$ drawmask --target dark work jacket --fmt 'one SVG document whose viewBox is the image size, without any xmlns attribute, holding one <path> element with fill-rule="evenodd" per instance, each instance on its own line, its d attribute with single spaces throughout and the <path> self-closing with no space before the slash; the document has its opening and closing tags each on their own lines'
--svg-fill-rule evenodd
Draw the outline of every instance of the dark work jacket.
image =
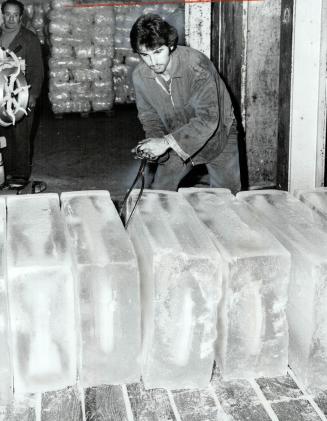
<svg viewBox="0 0 327 421">
<path fill-rule="evenodd" d="M 32 85 L 31 86 L 28 92 L 36 98 L 40 95 L 44 76 L 44 70 L 41 47 L 39 40 L 35 34 L 23 26 L 21 26 L 20 30 L 7 49 L 14 51 L 19 46 L 23 47 L 15 54 L 19 57 L 25 60 L 26 67 L 25 76 L 28 85 Z"/>
<path fill-rule="evenodd" d="M 196 164 L 209 162 L 218 156 L 223 150 L 226 145 L 231 127 L 234 120 L 234 114 L 229 94 L 223 81 L 216 70 L 212 62 L 202 53 L 189 47 L 178 46 L 171 56 L 172 63 L 171 72 L 172 80 L 170 94 L 159 85 L 156 80 L 156 75 L 143 61 L 136 67 L 133 73 L 133 80 L 139 117 L 147 137 L 162 137 L 168 134 L 172 135 L 180 148 Z"/>
</svg>

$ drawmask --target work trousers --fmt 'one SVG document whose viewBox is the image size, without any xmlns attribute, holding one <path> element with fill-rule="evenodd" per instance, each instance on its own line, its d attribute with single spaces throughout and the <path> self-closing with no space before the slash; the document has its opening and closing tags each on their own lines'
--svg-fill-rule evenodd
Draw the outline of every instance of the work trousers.
<svg viewBox="0 0 327 421">
<path fill-rule="evenodd" d="M 216 158 L 205 164 L 207 168 L 209 176 L 210 187 L 215 188 L 229 188 L 234 193 L 241 191 L 240 171 L 238 145 L 236 136 L 232 136 L 228 141 L 224 149 Z M 166 190 L 177 191 L 180 183 L 185 176 L 192 170 L 193 166 L 191 162 L 185 163 L 182 160 L 174 151 L 169 151 L 170 156 L 168 160 L 161 165 L 158 165 L 154 176 L 149 188 L 157 190 Z"/>
<path fill-rule="evenodd" d="M 28 180 L 30 177 L 32 169 L 31 150 L 31 134 L 34 115 L 33 109 L 27 116 L 25 116 L 13 126 L 6 127 L 2 127 L 0 132 L 2 136 L 6 136 L 7 146 L 3 151 L 3 157 L 6 176 L 18 179 L 23 179 Z"/>
</svg>

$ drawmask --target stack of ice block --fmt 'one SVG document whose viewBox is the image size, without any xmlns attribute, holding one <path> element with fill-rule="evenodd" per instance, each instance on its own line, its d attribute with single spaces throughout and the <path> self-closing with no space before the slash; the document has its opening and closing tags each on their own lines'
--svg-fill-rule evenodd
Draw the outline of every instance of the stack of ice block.
<svg viewBox="0 0 327 421">
<path fill-rule="evenodd" d="M 236 200 L 228 189 L 188 189 L 179 190 L 192 206 L 201 220 L 207 227 L 212 239 L 222 256 L 224 265 L 223 286 L 223 300 L 219 308 L 218 323 L 219 340 L 217 342 L 217 360 L 224 379 L 286 375 L 288 360 L 288 330 L 286 316 L 287 290 L 290 276 L 291 255 L 254 216 L 248 204 Z"/>
<path fill-rule="evenodd" d="M 242 192 L 237 195 L 238 198 L 249 203 L 265 224 L 291 253 L 292 258 L 291 279 L 289 287 L 289 298 L 287 311 L 290 336 L 289 359 L 290 365 L 304 385 L 310 389 L 327 388 L 327 313 L 326 309 L 327 301 L 327 237 L 326 222 L 312 210 L 290 194 L 286 192 L 269 190 L 254 192 Z"/>
<path fill-rule="evenodd" d="M 138 362 L 141 346 L 140 320 L 141 316 L 139 284 L 139 278 L 136 257 L 131 243 L 107 191 L 61 193 L 62 209 L 69 235 L 76 267 L 77 279 L 78 301 L 80 320 L 79 330 L 81 334 L 80 363 L 80 377 L 82 385 L 86 387 L 102 384 L 116 384 L 140 381 L 140 367 Z"/>
<path fill-rule="evenodd" d="M 27 393 L 40 392 L 62 388 L 75 383 L 76 379 L 75 317 L 74 304 L 74 285 L 63 222 L 60 214 L 59 199 L 56 194 L 44 194 L 40 195 L 8 196 L 7 201 L 8 214 L 7 223 L 7 251 L 9 304 L 12 334 L 14 379 L 15 393 Z"/>
<path fill-rule="evenodd" d="M 295 196 L 302 201 L 312 209 L 316 211 L 320 215 L 327 219 L 327 188 L 325 187 L 318 188 L 307 190 L 298 190 L 294 192 Z"/>
<path fill-rule="evenodd" d="M 128 227 L 138 257 L 141 280 L 141 296 L 143 316 L 143 358 L 142 377 L 146 388 L 164 387 L 168 389 L 207 386 L 210 380 L 214 357 L 214 344 L 217 335 L 216 328 L 217 308 L 221 295 L 221 257 L 209 238 L 205 228 L 198 219 L 192 208 L 182 196 L 174 192 L 145 190 Z M 135 191 L 129 204 L 130 210 L 139 192 Z"/>
<path fill-rule="evenodd" d="M 0 405 L 5 405 L 12 399 L 12 371 L 10 355 L 9 323 L 8 312 L 8 307 L 7 284 L 5 276 L 6 268 L 5 246 L 6 242 L 6 207 L 4 198 L 0 198 Z"/>
</svg>

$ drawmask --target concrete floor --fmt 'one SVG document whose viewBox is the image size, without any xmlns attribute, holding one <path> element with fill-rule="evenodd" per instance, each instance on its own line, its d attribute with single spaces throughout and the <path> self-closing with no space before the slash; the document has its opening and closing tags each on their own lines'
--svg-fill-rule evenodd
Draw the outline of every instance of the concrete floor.
<svg viewBox="0 0 327 421">
<path fill-rule="evenodd" d="M 178 390 L 168 391 L 164 389 L 157 389 L 145 390 L 141 382 L 125 385 L 103 385 L 82 390 L 79 386 L 69 387 L 62 390 L 35 395 L 28 395 L 17 397 L 13 403 L 5 407 L 0 407 L 0 421 L 184 421 L 321 421 L 327 419 L 327 393 L 312 395 L 306 393 L 299 385 L 291 370 L 284 376 L 273 378 L 262 378 L 258 379 L 225 381 L 220 377 L 219 371 L 215 369 L 211 383 L 206 389 Z"/>
<path fill-rule="evenodd" d="M 56 118 L 49 109 L 49 105 L 45 98 L 41 104 L 39 125 L 34 143 L 34 150 L 32 180 L 44 180 L 48 184 L 47 192 L 55 192 L 59 193 L 64 191 L 98 189 L 104 189 L 109 191 L 113 199 L 121 199 L 132 182 L 138 170 L 139 160 L 134 160 L 130 151 L 137 141 L 143 138 L 143 132 L 137 118 L 137 113 L 134 105 L 116 107 L 113 116 L 109 116 L 104 113 L 91 113 L 86 119 L 77 114 L 64 114 L 62 118 Z"/>
</svg>

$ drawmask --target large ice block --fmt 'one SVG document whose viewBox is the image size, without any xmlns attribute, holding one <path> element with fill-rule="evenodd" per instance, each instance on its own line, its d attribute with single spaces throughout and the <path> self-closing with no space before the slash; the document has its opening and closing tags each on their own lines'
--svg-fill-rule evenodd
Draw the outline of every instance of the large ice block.
<svg viewBox="0 0 327 421">
<path fill-rule="evenodd" d="M 8 300 L 6 276 L 6 206 L 4 198 L 0 198 L 0 405 L 7 405 L 13 396 L 12 381 L 13 378 L 10 354 L 9 319 L 8 314 Z"/>
<path fill-rule="evenodd" d="M 63 221 L 60 211 L 58 194 L 35 195 L 8 196 L 7 201 L 7 252 L 9 304 L 13 343 L 14 388 L 16 393 L 31 393 L 59 389 L 76 383 L 76 341 L 74 295 L 75 290 Z"/>
<path fill-rule="evenodd" d="M 243 192 L 238 194 L 237 198 L 248 202 L 266 225 L 287 249 L 291 252 L 292 262 L 287 314 L 288 318 L 290 343 L 289 350 L 289 363 L 297 376 L 307 388 L 312 389 L 327 388 L 327 239 L 327 228 L 326 221 L 289 193 L 275 190 L 261 190 L 263 191 Z"/>
<path fill-rule="evenodd" d="M 205 224 L 214 243 L 220 252 L 224 263 L 223 280 L 223 298 L 219 309 L 218 324 L 217 361 L 224 378 L 229 379 L 253 377 L 273 377 L 286 374 L 288 361 L 288 329 L 286 317 L 287 290 L 290 277 L 291 258 L 289 253 L 254 215 L 247 203 L 237 201 L 231 193 L 225 189 L 205 189 L 188 188 L 179 190 L 192 206 L 201 220 Z"/>
<path fill-rule="evenodd" d="M 114 384 L 135 382 L 140 380 L 141 322 L 139 279 L 137 260 L 133 247 L 107 191 L 85 191 L 61 193 L 62 210 L 66 223 L 76 267 L 81 339 L 80 356 L 80 377 L 83 387 L 105 384 Z"/>
<path fill-rule="evenodd" d="M 327 187 L 320 187 L 320 188 L 301 190 L 296 190 L 294 193 L 295 196 L 307 205 L 312 209 L 316 211 L 321 217 L 327 218 Z"/>
<path fill-rule="evenodd" d="M 216 328 L 217 306 L 221 296 L 221 257 L 212 243 L 203 225 L 196 216 L 192 208 L 182 196 L 174 192 L 145 190 L 128 227 L 138 257 L 141 280 L 141 290 L 143 333 L 143 358 L 142 377 L 146 388 L 162 387 L 167 389 L 201 387 L 207 386 L 210 380 L 214 357 L 214 343 L 217 335 Z M 128 206 L 128 214 L 139 192 L 134 191 Z"/>
</svg>

